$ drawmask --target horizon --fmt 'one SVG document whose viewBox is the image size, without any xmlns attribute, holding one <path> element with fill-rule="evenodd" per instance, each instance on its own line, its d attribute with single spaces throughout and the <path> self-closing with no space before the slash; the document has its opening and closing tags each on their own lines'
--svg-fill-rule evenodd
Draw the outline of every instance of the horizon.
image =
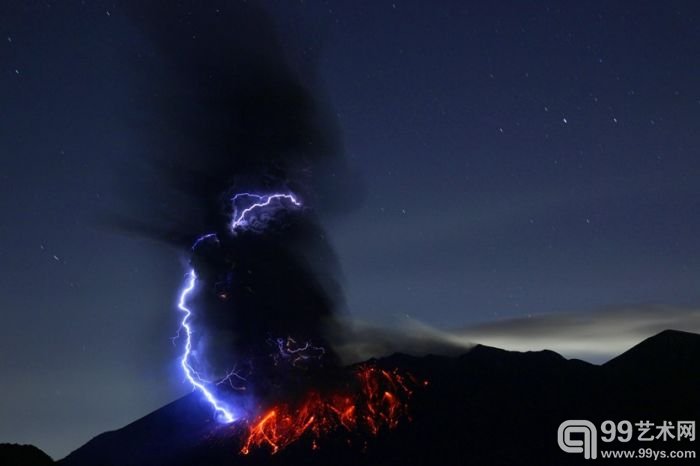
<svg viewBox="0 0 700 466">
<path fill-rule="evenodd" d="M 186 397 L 197 394 L 195 389 L 192 391 L 167 402 L 162 405 L 142 414 L 141 416 L 123 425 L 113 427 L 103 432 L 99 432 L 90 437 L 61 456 L 56 456 L 43 449 L 41 445 L 29 443 L 5 442 L 0 443 L 26 445 L 35 447 L 51 456 L 53 460 L 57 461 L 64 458 L 80 448 L 99 435 L 120 429 L 143 418 L 150 416 L 164 408 Z M 427 356 L 442 356 L 450 358 L 465 354 L 469 352 L 476 346 L 481 346 L 494 349 L 503 350 L 513 353 L 538 353 L 544 351 L 550 351 L 558 354 L 568 360 L 582 360 L 579 358 L 571 357 L 567 357 L 556 351 L 547 348 L 535 349 L 513 350 L 476 342 L 472 347 L 465 347 L 457 354 L 445 354 L 428 352 L 420 355 L 413 354 L 409 351 L 405 353 L 400 351 L 395 352 L 391 354 L 380 356 L 379 359 L 390 358 L 395 355 L 406 354 L 410 356 L 421 358 Z M 673 329 L 666 329 L 645 338 L 626 349 L 620 353 L 612 355 L 605 360 L 597 362 L 583 359 L 584 361 L 595 366 L 602 366 L 614 359 L 625 354 L 636 347 L 663 334 L 669 333 L 694 335 L 700 337 L 700 333 Z"/>
</svg>

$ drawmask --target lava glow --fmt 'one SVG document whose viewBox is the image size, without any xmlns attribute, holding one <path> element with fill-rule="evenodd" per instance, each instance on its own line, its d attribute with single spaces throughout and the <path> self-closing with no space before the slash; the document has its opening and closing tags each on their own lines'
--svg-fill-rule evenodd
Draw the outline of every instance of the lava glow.
<svg viewBox="0 0 700 466">
<path fill-rule="evenodd" d="M 391 429 L 396 427 L 401 419 L 408 416 L 407 400 L 412 394 L 413 379 L 396 371 L 389 371 L 371 366 L 360 366 L 354 374 L 356 390 L 344 389 L 330 394 L 311 391 L 297 405 L 281 404 L 272 407 L 259 416 L 249 427 L 240 453 L 247 455 L 254 448 L 266 448 L 273 454 L 306 435 L 311 441 L 312 448 L 318 448 L 320 437 L 338 431 L 365 433 L 376 435 L 383 429 Z"/>
<path fill-rule="evenodd" d="M 216 412 L 217 419 L 225 423 L 230 423 L 236 420 L 235 416 L 225 405 L 222 401 L 217 399 L 213 392 L 207 387 L 207 383 L 200 376 L 191 364 L 190 359 L 192 348 L 192 329 L 189 322 L 192 312 L 187 305 L 188 296 L 192 293 L 195 288 L 197 277 L 193 268 L 187 275 L 187 280 L 180 294 L 177 307 L 184 315 L 179 328 L 185 331 L 186 337 L 185 347 L 180 362 L 185 376 L 195 390 L 200 391 Z M 261 195 L 246 193 L 241 193 L 232 198 L 234 210 L 233 218 L 230 231 L 234 232 L 239 229 L 246 229 L 259 210 L 263 212 L 269 208 L 277 208 L 272 203 L 277 202 L 281 204 L 283 200 L 287 200 L 297 207 L 301 206 L 301 202 L 291 193 L 276 193 L 265 195 Z M 244 197 L 257 200 L 246 207 L 239 214 L 237 202 Z M 219 240 L 215 233 L 209 233 L 196 240 L 192 247 L 193 250 L 202 242 L 209 239 Z"/>
</svg>

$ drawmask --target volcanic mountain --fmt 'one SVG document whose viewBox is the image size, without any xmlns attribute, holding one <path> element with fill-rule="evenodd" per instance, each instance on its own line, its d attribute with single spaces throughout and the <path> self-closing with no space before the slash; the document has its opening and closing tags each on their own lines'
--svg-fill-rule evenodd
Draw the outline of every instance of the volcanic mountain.
<svg viewBox="0 0 700 466">
<path fill-rule="evenodd" d="M 385 429 L 372 436 L 356 436 L 349 440 L 346 432 L 330 433 L 316 444 L 303 437 L 275 454 L 262 447 L 246 455 L 240 455 L 242 427 L 223 426 L 212 419 L 211 409 L 195 391 L 120 429 L 99 435 L 57 463 L 63 466 L 304 464 L 311 465 L 458 465 L 578 464 L 586 462 L 581 455 L 564 453 L 557 445 L 557 427 L 567 419 L 587 419 L 597 425 L 606 420 L 638 422 L 646 419 L 659 425 L 664 421 L 699 420 L 700 413 L 700 335 L 667 330 L 642 342 L 623 354 L 600 366 L 573 359 L 568 360 L 552 351 L 514 352 L 479 345 L 460 357 L 396 355 L 368 362 L 381 370 L 399 369 L 429 383 L 415 389 L 409 405 L 409 415 L 393 429 Z M 634 449 L 651 446 L 635 440 L 616 447 Z M 682 446 L 677 441 L 672 445 L 654 445 L 666 448 Z M 695 448 L 696 443 L 686 442 L 685 447 Z"/>
</svg>

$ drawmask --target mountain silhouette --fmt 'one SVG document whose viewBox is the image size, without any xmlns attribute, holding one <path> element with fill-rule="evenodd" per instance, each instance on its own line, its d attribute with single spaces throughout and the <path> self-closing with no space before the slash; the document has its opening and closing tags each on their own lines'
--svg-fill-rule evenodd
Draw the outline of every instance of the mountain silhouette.
<svg viewBox="0 0 700 466">
<path fill-rule="evenodd" d="M 50 456 L 49 456 L 38 448 L 32 445 L 11 444 L 5 443 L 0 443 L 0 465 L 13 466 L 44 466 L 53 465 L 54 463 Z"/>
<path fill-rule="evenodd" d="M 666 330 L 643 341 L 624 353 L 605 363 L 605 367 L 621 370 L 639 370 L 652 367 L 654 371 L 666 372 L 670 374 L 684 374 L 695 369 L 693 365 L 700 354 L 700 341 L 697 334 L 673 330 Z"/>
<path fill-rule="evenodd" d="M 304 437 L 274 455 L 262 448 L 245 457 L 239 454 L 243 427 L 221 426 L 213 420 L 210 408 L 197 393 L 189 394 L 120 429 L 99 435 L 57 463 L 63 466 L 189 465 L 280 465 L 284 464 L 325 465 L 513 465 L 540 464 L 544 465 L 587 464 L 581 455 L 562 452 L 557 445 L 557 428 L 564 420 L 585 419 L 599 425 L 605 420 L 638 422 L 648 420 L 658 425 L 665 421 L 696 420 L 700 417 L 700 335 L 676 331 L 665 331 L 646 340 L 605 364 L 599 366 L 573 359 L 569 360 L 552 351 L 514 352 L 478 345 L 465 354 L 455 357 L 430 355 L 419 357 L 398 354 L 369 362 L 381 368 L 399 368 L 429 382 L 427 386 L 416 389 L 410 403 L 410 419 L 405 419 L 395 429 L 380 431 L 378 435 L 348 440 L 346 431 L 321 438 L 315 450 Z M 630 443 L 602 445 L 609 449 L 670 448 L 677 445 L 639 443 L 634 439 Z M 607 460 L 600 458 L 595 462 L 605 464 Z"/>
</svg>

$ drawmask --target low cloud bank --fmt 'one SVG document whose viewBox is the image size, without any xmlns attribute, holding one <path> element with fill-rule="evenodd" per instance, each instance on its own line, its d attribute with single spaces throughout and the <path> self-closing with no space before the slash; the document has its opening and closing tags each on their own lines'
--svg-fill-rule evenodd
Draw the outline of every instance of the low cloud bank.
<svg viewBox="0 0 700 466">
<path fill-rule="evenodd" d="M 667 329 L 672 329 L 700 333 L 700 309 L 657 305 L 608 308 L 593 312 L 574 312 L 534 315 L 527 317 L 502 320 L 451 330 L 440 330 L 414 320 L 406 321 L 392 330 L 354 321 L 351 326 L 352 330 L 341 338 L 337 349 L 345 361 L 352 362 L 399 352 L 418 355 L 431 353 L 436 354 L 455 354 L 467 351 L 477 343 L 517 351 L 536 351 L 546 349 L 555 351 L 568 358 L 578 358 L 594 363 L 602 363 L 618 355 L 647 338 Z"/>
</svg>

